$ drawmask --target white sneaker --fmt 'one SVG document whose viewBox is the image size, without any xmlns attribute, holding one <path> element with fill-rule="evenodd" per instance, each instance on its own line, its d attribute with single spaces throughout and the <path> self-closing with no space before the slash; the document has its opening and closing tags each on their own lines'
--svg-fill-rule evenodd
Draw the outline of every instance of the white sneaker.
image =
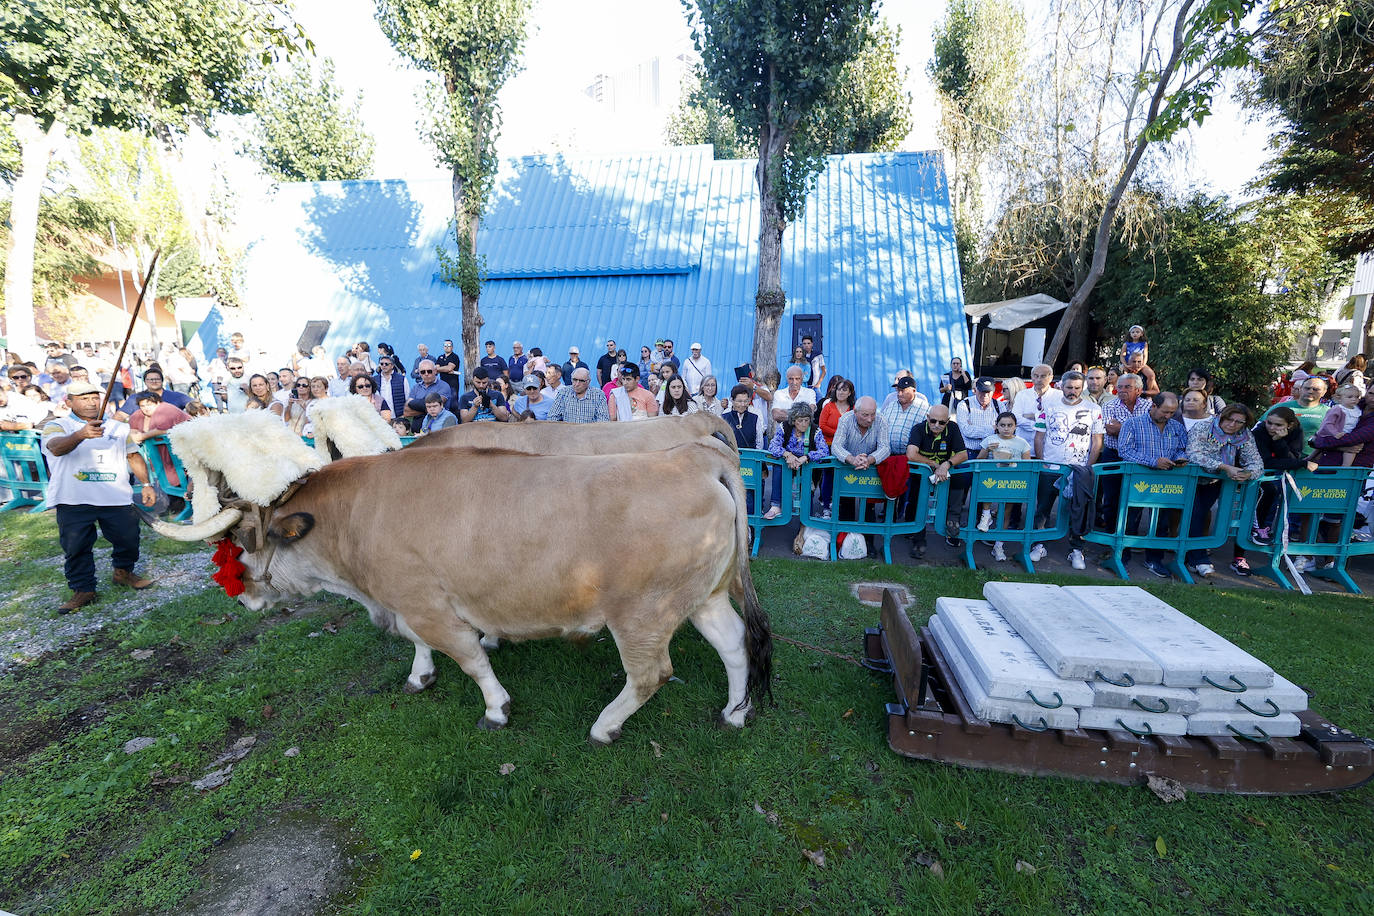
<svg viewBox="0 0 1374 916">
<path fill-rule="evenodd" d="M 1084 570 L 1086 567 L 1084 556 L 1081 550 L 1075 549 L 1069 552 L 1068 557 L 1070 563 L 1073 569 L 1078 570 Z"/>
<path fill-rule="evenodd" d="M 1047 556 L 1047 550 L 1044 545 L 1040 543 L 1036 543 L 1032 547 L 1029 554 L 1029 558 L 1031 562 L 1038 562 Z"/>
<path fill-rule="evenodd" d="M 1212 564 L 1208 563 L 1200 563 L 1192 567 L 1192 569 L 1197 575 L 1205 577 L 1211 576 L 1214 572 L 1214 568 Z"/>
<path fill-rule="evenodd" d="M 994 560 L 1000 562 L 1004 562 L 1008 559 L 1003 544 L 1000 540 L 994 543 L 991 551 L 991 555 Z"/>
<path fill-rule="evenodd" d="M 1351 541 L 1360 543 L 1374 541 L 1374 536 L 1368 527 L 1356 530 L 1352 534 Z"/>
<path fill-rule="evenodd" d="M 774 505 L 763 515 L 763 519 L 768 520 L 774 519 L 781 515 L 781 507 Z"/>
<path fill-rule="evenodd" d="M 831 520 L 832 516 L 831 509 L 827 508 L 823 508 L 820 517 L 823 520 Z"/>
<path fill-rule="evenodd" d="M 990 509 L 985 509 L 981 514 L 977 527 L 979 531 L 985 532 L 989 531 L 993 523 L 993 517 Z"/>
<path fill-rule="evenodd" d="M 1310 556 L 1292 556 L 1291 559 L 1296 569 L 1300 572 L 1308 572 L 1314 569 L 1316 565 L 1315 559 Z"/>
</svg>

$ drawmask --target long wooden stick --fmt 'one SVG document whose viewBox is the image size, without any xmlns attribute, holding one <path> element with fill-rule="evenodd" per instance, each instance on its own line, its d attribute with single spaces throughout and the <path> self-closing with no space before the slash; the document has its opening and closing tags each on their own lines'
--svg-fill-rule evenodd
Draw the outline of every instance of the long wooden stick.
<svg viewBox="0 0 1374 916">
<path fill-rule="evenodd" d="M 111 372 L 111 377 L 99 409 L 98 417 L 103 418 L 115 384 L 118 379 L 120 367 L 132 334 L 135 328 L 139 313 L 151 279 L 161 252 L 160 247 L 153 254 L 131 317 L 130 324 Z"/>
</svg>

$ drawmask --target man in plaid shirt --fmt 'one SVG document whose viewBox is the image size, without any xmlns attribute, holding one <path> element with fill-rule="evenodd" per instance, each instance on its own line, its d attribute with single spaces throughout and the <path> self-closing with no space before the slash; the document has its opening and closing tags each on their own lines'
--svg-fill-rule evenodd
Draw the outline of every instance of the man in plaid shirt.
<svg viewBox="0 0 1374 916">
<path fill-rule="evenodd" d="M 549 411 L 548 420 L 581 423 L 604 421 L 609 422 L 610 418 L 607 400 L 599 388 L 591 388 L 590 383 L 590 370 L 584 365 L 579 365 L 572 373 L 571 385 L 560 388 Z"/>
<path fill-rule="evenodd" d="M 1188 434 L 1183 424 L 1174 418 L 1178 408 L 1177 396 L 1169 392 L 1162 392 L 1148 399 L 1142 397 L 1139 402 L 1149 405 L 1146 414 L 1130 417 L 1120 428 L 1118 449 L 1121 460 L 1160 470 L 1168 470 L 1185 465 Z M 1148 548 L 1145 553 L 1145 565 L 1153 574 L 1167 579 L 1171 574 L 1163 563 L 1163 551 Z M 1130 509 L 1127 520 L 1127 533 L 1137 532 L 1142 510 Z M 1159 533 L 1176 523 L 1177 512 L 1172 510 L 1166 510 L 1172 518 L 1166 519 L 1162 514 L 1156 528 Z"/>
<path fill-rule="evenodd" d="M 1118 450 L 1118 441 L 1122 425 L 1132 417 L 1147 415 L 1151 405 L 1149 399 L 1142 397 L 1143 384 L 1139 376 L 1126 372 L 1118 378 L 1115 397 L 1107 397 L 1101 406 L 1105 431 L 1103 447 L 1099 462 L 1114 462 L 1123 460 Z M 1120 498 L 1120 477 L 1106 476 L 1102 483 L 1096 521 L 1098 527 L 1108 531 L 1115 531 L 1115 521 Z"/>
</svg>

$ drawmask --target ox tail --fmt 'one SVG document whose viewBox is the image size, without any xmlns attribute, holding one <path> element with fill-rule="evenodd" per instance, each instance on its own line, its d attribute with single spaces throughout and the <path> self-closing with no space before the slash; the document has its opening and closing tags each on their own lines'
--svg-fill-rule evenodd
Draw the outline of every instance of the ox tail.
<svg viewBox="0 0 1374 916">
<path fill-rule="evenodd" d="M 747 690 L 756 705 L 762 706 L 766 698 L 770 705 L 773 701 L 771 689 L 773 648 L 770 622 L 758 599 L 750 569 L 748 514 L 745 489 L 737 468 L 733 466 L 720 477 L 721 482 L 730 492 L 735 505 L 736 551 L 736 577 L 730 590 L 742 606 L 745 629 L 745 645 L 748 668 Z"/>
</svg>

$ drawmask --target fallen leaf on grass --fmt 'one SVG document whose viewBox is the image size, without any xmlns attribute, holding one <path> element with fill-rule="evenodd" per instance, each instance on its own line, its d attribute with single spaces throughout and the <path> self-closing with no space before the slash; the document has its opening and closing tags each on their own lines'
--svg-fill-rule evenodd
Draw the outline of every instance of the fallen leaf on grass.
<svg viewBox="0 0 1374 916">
<path fill-rule="evenodd" d="M 284 751 L 284 756 L 293 758 L 300 754 L 300 748 L 297 746 L 292 746 Z"/>
<path fill-rule="evenodd" d="M 146 660 L 154 656 L 154 651 L 150 649 L 137 649 L 130 652 L 131 659 L 140 660 Z"/>
<path fill-rule="evenodd" d="M 849 708 L 842 714 L 842 719 L 847 719 L 852 717 L 854 713 L 853 708 Z"/>
<path fill-rule="evenodd" d="M 326 632 L 333 634 L 337 634 L 338 628 L 333 622 L 329 622 L 324 625 L 322 629 Z"/>
<path fill-rule="evenodd" d="M 246 757 L 256 742 L 256 735 L 248 735 L 240 738 L 225 752 L 211 762 L 210 766 L 214 767 L 229 763 L 235 763 Z"/>
<path fill-rule="evenodd" d="M 669 814 L 666 812 L 660 812 L 660 818 L 661 822 L 666 823 L 669 818 Z"/>
<path fill-rule="evenodd" d="M 165 775 L 159 770 L 155 770 L 150 773 L 149 781 L 152 786 L 178 785 L 189 781 L 189 776 L 171 776 Z"/>
<path fill-rule="evenodd" d="M 1181 783 L 1173 779 L 1152 774 L 1148 776 L 1147 786 L 1152 793 L 1166 804 L 1186 799 L 1186 792 Z"/>
<path fill-rule="evenodd" d="M 1245 820 L 1252 825 L 1260 827 L 1268 827 L 1267 823 L 1252 816 L 1246 816 Z"/>
<path fill-rule="evenodd" d="M 1108 837 L 1113 837 L 1117 830 L 1117 824 L 1111 824 L 1106 828 L 1105 832 Z"/>
<path fill-rule="evenodd" d="M 816 850 L 805 850 L 804 848 L 803 853 L 808 860 L 819 868 L 825 868 L 826 862 L 824 851 L 820 849 Z"/>
<path fill-rule="evenodd" d="M 1155 848 L 1159 857 L 1163 858 L 1167 856 L 1167 845 L 1162 837 L 1157 837 L 1155 843 Z"/>
<path fill-rule="evenodd" d="M 967 829 L 965 824 L 959 821 L 955 821 L 954 824 L 959 830 L 963 831 Z"/>
<path fill-rule="evenodd" d="M 499 768 L 499 774 L 503 776 L 510 775 L 516 768 L 514 764 L 508 762 L 502 764 Z"/>
<path fill-rule="evenodd" d="M 156 743 L 156 739 L 151 737 L 136 737 L 126 742 L 123 746 L 123 750 L 126 755 L 131 755 L 152 746 Z"/>
<path fill-rule="evenodd" d="M 1327 863 L 1326 866 L 1329 869 L 1333 871 L 1340 871 L 1340 868 L 1336 865 L 1331 863 Z"/>
<path fill-rule="evenodd" d="M 944 869 L 939 861 L 934 861 L 929 867 L 931 874 L 937 878 L 942 879 L 944 878 Z"/>
<path fill-rule="evenodd" d="M 755 803 L 753 808 L 756 813 L 765 817 L 768 823 L 773 826 L 777 826 L 779 822 L 779 817 L 777 813 L 773 811 L 767 811 L 761 807 L 758 803 Z"/>
<path fill-rule="evenodd" d="M 270 703 L 264 705 L 261 714 L 264 719 L 270 719 L 275 715 L 275 711 Z"/>
<path fill-rule="evenodd" d="M 1015 871 L 1019 873 L 1032 874 L 1036 873 L 1037 867 L 1023 860 L 1018 859 L 1015 863 Z"/>
<path fill-rule="evenodd" d="M 233 766 L 231 765 L 207 774 L 199 779 L 191 782 L 192 786 L 198 790 L 205 791 L 221 787 L 229 781 Z"/>
<path fill-rule="evenodd" d="M 662 746 L 657 743 L 656 741 L 650 740 L 650 742 L 654 758 L 661 758 L 663 755 L 663 751 Z"/>
</svg>

